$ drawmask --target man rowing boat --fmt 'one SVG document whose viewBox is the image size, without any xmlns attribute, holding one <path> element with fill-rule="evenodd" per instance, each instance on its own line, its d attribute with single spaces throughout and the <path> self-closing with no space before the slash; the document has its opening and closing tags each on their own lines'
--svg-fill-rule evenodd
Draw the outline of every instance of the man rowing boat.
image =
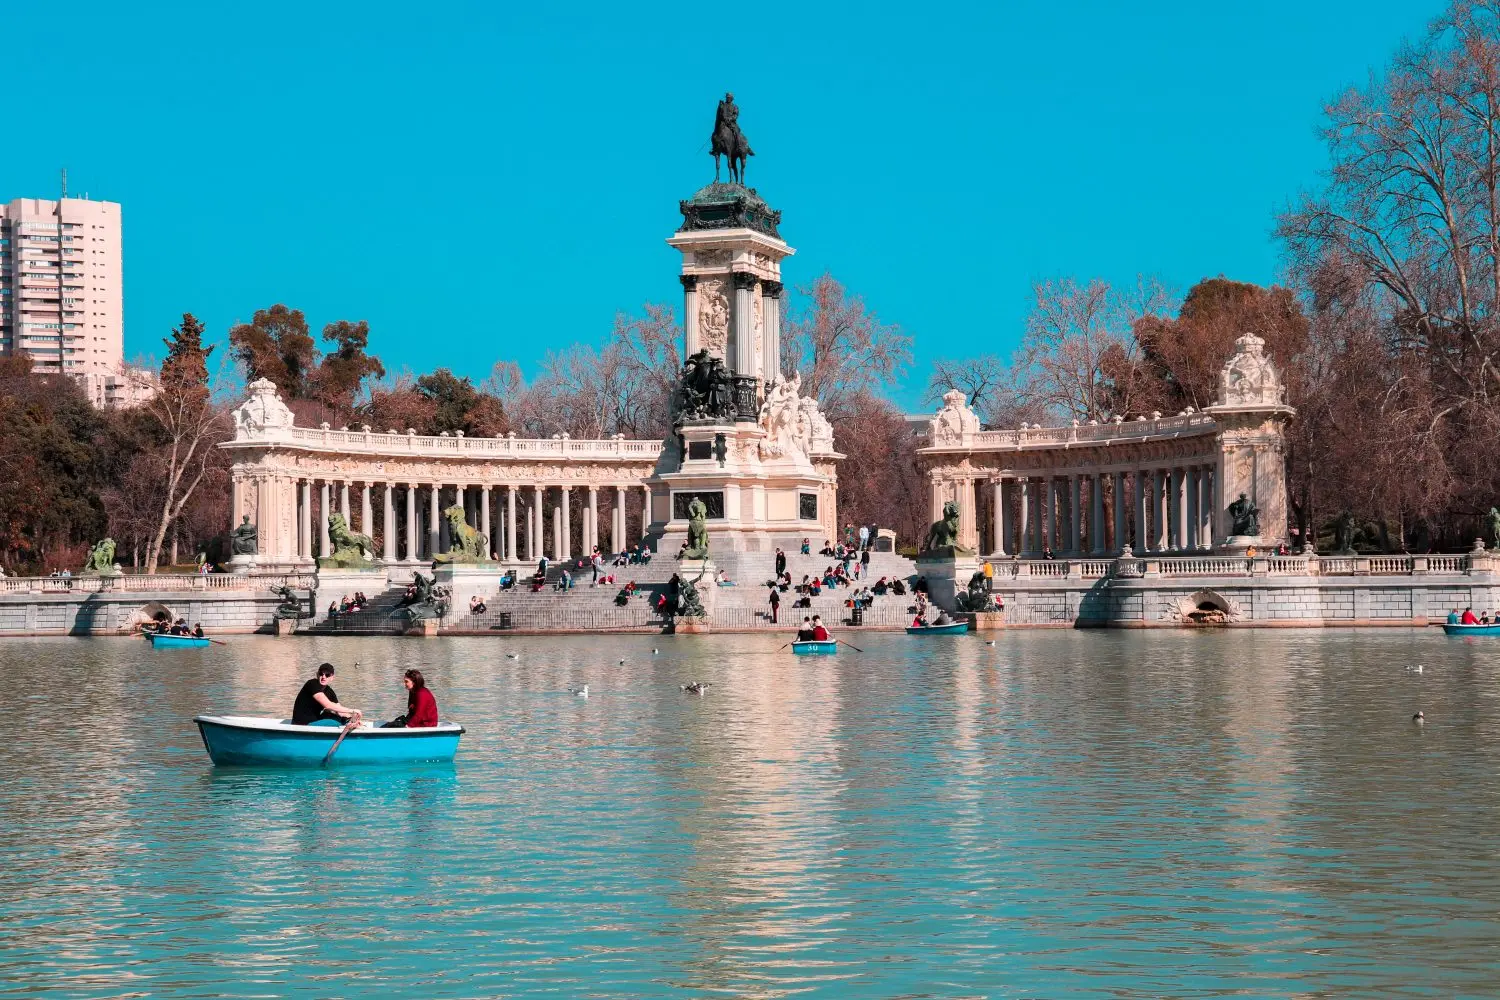
<svg viewBox="0 0 1500 1000">
<path fill-rule="evenodd" d="M 329 719 L 340 722 L 348 720 L 358 721 L 363 716 L 359 710 L 348 708 L 338 703 L 336 693 L 327 682 L 335 675 L 334 665 L 325 662 L 318 667 L 316 677 L 305 682 L 295 700 L 291 721 L 293 725 L 309 725 L 321 719 Z"/>
</svg>

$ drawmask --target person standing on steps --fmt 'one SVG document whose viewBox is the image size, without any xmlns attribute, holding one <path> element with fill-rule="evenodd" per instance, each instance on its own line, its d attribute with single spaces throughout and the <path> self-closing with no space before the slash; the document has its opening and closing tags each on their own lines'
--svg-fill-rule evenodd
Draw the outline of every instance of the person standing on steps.
<svg viewBox="0 0 1500 1000">
<path fill-rule="evenodd" d="M 779 546 L 776 550 L 775 561 L 775 576 L 779 579 L 786 571 L 787 560 L 784 552 Z"/>
<path fill-rule="evenodd" d="M 778 623 L 778 617 L 780 601 L 780 597 L 778 589 L 773 585 L 769 590 L 769 602 L 771 610 L 771 620 L 773 624 Z"/>
</svg>

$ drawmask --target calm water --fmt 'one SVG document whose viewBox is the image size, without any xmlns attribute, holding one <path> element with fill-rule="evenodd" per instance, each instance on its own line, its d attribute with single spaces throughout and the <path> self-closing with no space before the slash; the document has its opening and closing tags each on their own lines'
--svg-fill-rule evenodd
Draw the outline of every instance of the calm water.
<svg viewBox="0 0 1500 1000">
<path fill-rule="evenodd" d="M 867 635 L 835 659 L 793 659 L 769 636 L 404 640 L 234 638 L 228 647 L 154 653 L 129 640 L 12 640 L 0 645 L 9 720 L 0 793 L 0 997 L 1247 997 L 1500 996 L 1500 660 L 1500 642 L 1449 640 L 1436 631 L 1251 631 L 1225 633 L 1037 632 L 938 641 Z M 387 717 L 403 708 L 399 670 L 422 667 L 446 716 L 469 725 L 456 765 L 396 770 L 269 772 L 211 767 L 190 718 L 205 711 L 284 715 L 311 665 L 335 660 L 341 699 Z M 679 682 L 712 681 L 706 698 L 681 694 Z M 587 702 L 565 692 L 587 681 Z"/>
</svg>

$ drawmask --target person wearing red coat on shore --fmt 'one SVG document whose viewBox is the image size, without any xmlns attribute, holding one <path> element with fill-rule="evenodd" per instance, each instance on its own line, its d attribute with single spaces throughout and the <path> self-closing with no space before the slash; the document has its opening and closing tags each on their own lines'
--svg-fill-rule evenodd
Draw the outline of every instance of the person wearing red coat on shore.
<svg viewBox="0 0 1500 1000">
<path fill-rule="evenodd" d="M 429 728 L 439 725 L 439 715 L 435 698 L 430 690 L 426 687 L 425 679 L 419 669 L 407 669 L 402 677 L 404 685 L 408 691 L 408 701 L 406 714 L 386 724 L 382 728 Z"/>
</svg>

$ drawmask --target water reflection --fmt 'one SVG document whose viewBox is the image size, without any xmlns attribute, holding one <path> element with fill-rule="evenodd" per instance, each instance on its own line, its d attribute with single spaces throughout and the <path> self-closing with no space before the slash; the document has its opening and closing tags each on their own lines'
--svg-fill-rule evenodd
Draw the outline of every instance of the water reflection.
<svg viewBox="0 0 1500 1000">
<path fill-rule="evenodd" d="M 1500 926 L 1500 877 L 1494 867 L 1499 688 L 1489 649 L 1416 630 L 1001 634 L 990 647 L 971 637 L 939 643 L 878 634 L 831 659 L 791 658 L 767 637 L 386 641 L 239 639 L 212 652 L 153 653 L 125 640 L 11 640 L 2 651 L 28 716 L 67 722 L 13 731 L 0 796 L 0 834 L 10 851 L 0 914 L 0 997 L 256 994 L 753 996 L 1014 995 L 1377 995 L 1486 995 L 1500 990 L 1489 953 Z M 190 717 L 204 711 L 284 715 L 301 683 L 322 659 L 337 663 L 339 697 L 379 718 L 402 711 L 401 670 L 422 668 L 448 716 L 469 726 L 457 763 L 435 767 L 274 771 L 210 768 Z M 680 692 L 688 680 L 712 682 L 706 698 Z"/>
</svg>

